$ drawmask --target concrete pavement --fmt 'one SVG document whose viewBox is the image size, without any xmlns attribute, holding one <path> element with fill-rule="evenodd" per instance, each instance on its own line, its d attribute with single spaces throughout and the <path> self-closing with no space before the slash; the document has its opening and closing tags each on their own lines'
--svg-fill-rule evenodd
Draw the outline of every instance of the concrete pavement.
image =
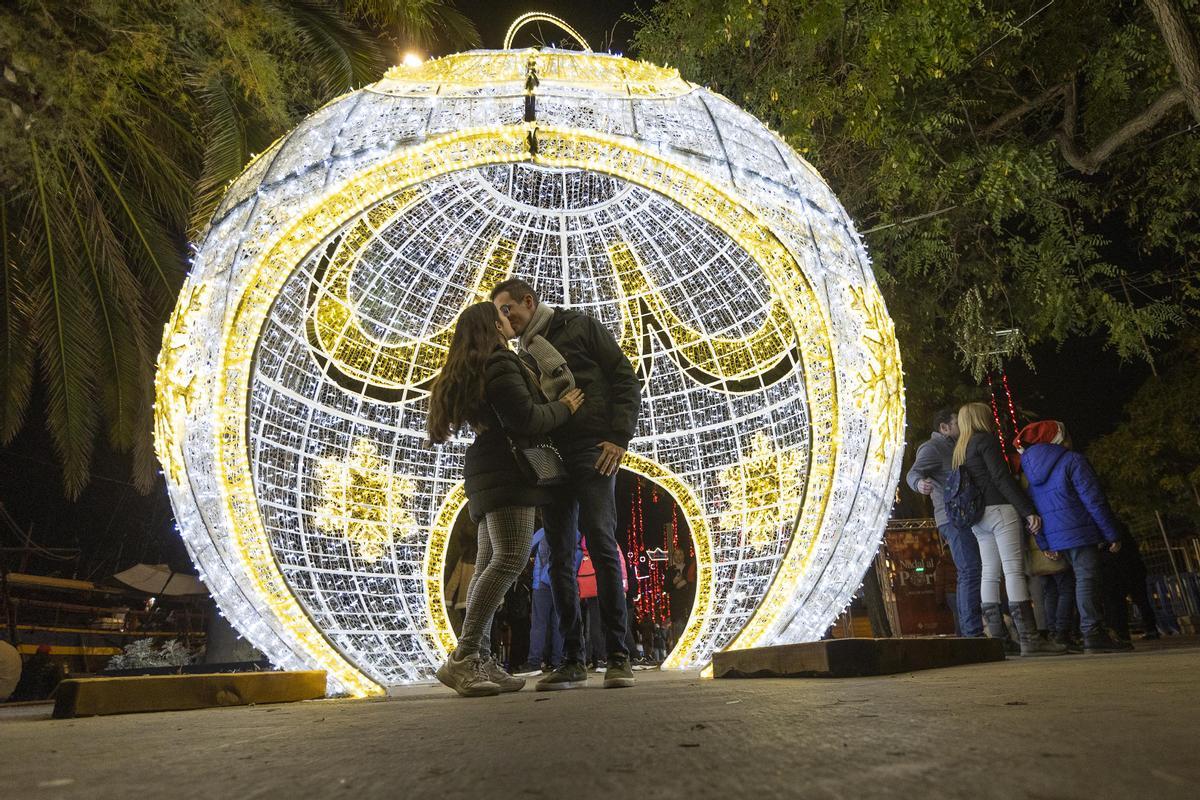
<svg viewBox="0 0 1200 800">
<path fill-rule="evenodd" d="M 436 686 L 412 687 L 381 700 L 330 700 L 293 704 L 54 721 L 47 706 L 0 709 L 0 798 L 387 798 L 794 797 L 827 798 L 1192 798 L 1200 796 L 1200 647 L 1178 647 L 1115 655 L 1027 659 L 873 678 L 826 680 L 702 680 L 692 675 L 639 673 L 639 686 L 624 691 L 595 688 L 563 693 L 522 693 L 479 700 L 463 700 Z"/>
</svg>

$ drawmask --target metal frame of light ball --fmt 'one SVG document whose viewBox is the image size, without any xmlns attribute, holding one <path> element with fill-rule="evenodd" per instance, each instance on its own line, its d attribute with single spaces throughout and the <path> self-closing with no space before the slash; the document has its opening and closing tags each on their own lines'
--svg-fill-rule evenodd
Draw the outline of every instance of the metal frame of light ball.
<svg viewBox="0 0 1200 800">
<path fill-rule="evenodd" d="M 315 199 L 261 250 L 249 272 L 224 332 L 224 360 L 216 370 L 216 447 L 228 518 L 235 522 L 230 532 L 252 586 L 313 665 L 329 671 L 332 686 L 354 695 L 377 693 L 380 688 L 334 648 L 297 602 L 277 566 L 259 519 L 246 449 L 247 393 L 255 344 L 272 301 L 294 267 L 329 236 L 366 209 L 400 191 L 447 172 L 491 164 L 522 162 L 603 172 L 665 195 L 722 230 L 751 254 L 767 276 L 774 294 L 784 299 L 802 347 L 813 447 L 802 509 L 794 530 L 820 531 L 836 467 L 838 404 L 829 314 L 810 289 L 796 260 L 761 218 L 743 202 L 693 170 L 625 139 L 583 130 L 537 127 L 538 152 L 529 151 L 532 124 L 461 130 L 400 151 Z M 692 663 L 691 649 L 711 598 L 711 548 L 704 542 L 706 527 L 702 509 L 689 513 L 688 483 L 632 453 L 628 467 L 662 484 L 680 503 L 697 541 L 698 588 L 689 626 L 665 666 Z M 748 647 L 760 643 L 797 601 L 792 591 L 820 538 L 814 535 L 803 540 L 792 537 L 785 557 L 753 617 L 728 647 Z M 447 650 L 455 642 L 440 598 L 445 541 L 436 522 L 427 549 L 425 577 L 428 606 L 438 640 Z M 169 474 L 177 480 L 184 469 L 179 442 L 171 442 L 170 425 L 160 426 L 159 450 Z M 186 416 L 186 399 L 164 379 L 159 386 L 159 419 Z M 192 286 L 192 300 L 181 304 L 167 331 L 187 329 L 187 314 L 204 302 L 202 288 Z M 897 440 L 895 406 L 873 420 L 883 439 Z M 888 377 L 898 383 L 899 357 L 876 366 L 897 373 Z M 159 377 L 170 374 L 170 357 L 165 349 Z M 443 512 L 455 504 L 451 496 L 443 503 Z M 894 337 L 883 344 L 894 349 Z"/>
</svg>

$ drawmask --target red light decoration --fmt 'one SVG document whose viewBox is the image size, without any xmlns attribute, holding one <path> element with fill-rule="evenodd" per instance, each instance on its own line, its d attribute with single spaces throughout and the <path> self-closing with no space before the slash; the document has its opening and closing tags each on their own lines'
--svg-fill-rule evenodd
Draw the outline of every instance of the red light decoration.
<svg viewBox="0 0 1200 800">
<path fill-rule="evenodd" d="M 993 379 L 989 371 L 987 378 L 992 411 L 997 437 L 1000 444 L 1001 451 L 1006 461 L 1011 469 L 1011 464 L 1006 445 L 1003 427 L 1000 420 Z"/>
</svg>

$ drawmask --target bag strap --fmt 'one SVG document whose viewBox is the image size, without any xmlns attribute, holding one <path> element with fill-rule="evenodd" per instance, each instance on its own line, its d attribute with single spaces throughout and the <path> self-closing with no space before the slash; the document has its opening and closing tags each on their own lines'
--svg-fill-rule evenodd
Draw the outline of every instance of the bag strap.
<svg viewBox="0 0 1200 800">
<path fill-rule="evenodd" d="M 513 439 L 508 430 L 504 425 L 499 413 L 494 404 L 488 401 L 488 405 L 491 409 L 496 417 L 499 427 L 510 447 L 514 452 L 514 453 L 520 449 Z"/>
</svg>

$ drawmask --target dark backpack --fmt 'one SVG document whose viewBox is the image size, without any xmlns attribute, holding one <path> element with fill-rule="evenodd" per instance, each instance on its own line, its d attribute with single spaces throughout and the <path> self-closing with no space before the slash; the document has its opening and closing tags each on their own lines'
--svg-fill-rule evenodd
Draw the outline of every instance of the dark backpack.
<svg viewBox="0 0 1200 800">
<path fill-rule="evenodd" d="M 944 502 L 948 518 L 953 525 L 960 528 L 969 528 L 982 518 L 985 506 L 983 491 L 975 483 L 965 468 L 960 466 L 949 473 L 944 492 Z"/>
</svg>

